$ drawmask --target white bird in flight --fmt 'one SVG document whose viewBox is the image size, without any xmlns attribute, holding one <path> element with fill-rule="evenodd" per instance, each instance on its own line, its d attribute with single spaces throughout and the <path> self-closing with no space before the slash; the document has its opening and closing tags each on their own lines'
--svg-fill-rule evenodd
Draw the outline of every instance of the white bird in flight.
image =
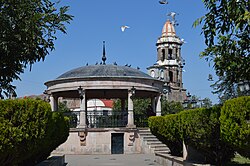
<svg viewBox="0 0 250 166">
<path fill-rule="evenodd" d="M 187 43 L 182 37 L 181 42 L 182 43 Z"/>
<path fill-rule="evenodd" d="M 171 12 L 167 14 L 167 16 L 171 16 L 173 20 L 175 20 L 175 16 L 179 14 L 178 13 L 172 12 Z"/>
<path fill-rule="evenodd" d="M 124 33 L 125 29 L 130 28 L 129 26 L 125 25 L 123 26 L 121 26 L 122 33 L 123 31 Z"/>
</svg>

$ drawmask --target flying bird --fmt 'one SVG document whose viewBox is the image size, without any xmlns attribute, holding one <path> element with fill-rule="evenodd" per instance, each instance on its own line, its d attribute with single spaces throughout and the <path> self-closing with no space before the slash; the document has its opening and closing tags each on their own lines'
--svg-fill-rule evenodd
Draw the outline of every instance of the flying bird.
<svg viewBox="0 0 250 166">
<path fill-rule="evenodd" d="M 125 29 L 130 28 L 129 26 L 125 25 L 123 26 L 121 26 L 122 33 L 123 31 L 124 33 Z"/>
<path fill-rule="evenodd" d="M 173 27 L 174 26 L 178 26 L 180 24 L 176 22 L 178 21 L 175 20 L 173 21 L 172 22 Z"/>
<path fill-rule="evenodd" d="M 181 42 L 182 43 L 187 43 L 182 37 Z"/>
<path fill-rule="evenodd" d="M 168 0 L 162 0 L 160 1 L 159 2 L 159 3 L 164 5 L 169 3 L 166 1 Z"/>
<path fill-rule="evenodd" d="M 208 77 L 208 81 L 213 81 L 213 77 L 212 74 L 209 74 Z"/>
<path fill-rule="evenodd" d="M 167 16 L 171 16 L 174 21 L 175 21 L 175 16 L 179 14 L 178 13 L 172 12 L 171 12 L 167 14 Z"/>
</svg>

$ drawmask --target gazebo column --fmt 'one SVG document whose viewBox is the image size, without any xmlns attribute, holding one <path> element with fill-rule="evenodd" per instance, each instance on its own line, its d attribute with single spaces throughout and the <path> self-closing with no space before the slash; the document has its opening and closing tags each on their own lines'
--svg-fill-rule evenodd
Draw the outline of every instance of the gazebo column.
<svg viewBox="0 0 250 166">
<path fill-rule="evenodd" d="M 133 103 L 132 97 L 132 93 L 129 89 L 128 94 L 128 120 L 127 127 L 130 128 L 136 128 L 136 126 L 134 124 L 134 118 Z"/>
<path fill-rule="evenodd" d="M 78 126 L 76 127 L 79 128 L 86 128 L 86 99 L 84 91 L 84 89 L 80 97 L 80 122 Z"/>
<path fill-rule="evenodd" d="M 161 95 L 158 95 L 157 98 L 156 112 L 156 116 L 161 116 Z"/>
<path fill-rule="evenodd" d="M 57 111 L 58 109 L 58 97 L 51 95 L 50 98 L 50 103 L 52 111 Z"/>
</svg>

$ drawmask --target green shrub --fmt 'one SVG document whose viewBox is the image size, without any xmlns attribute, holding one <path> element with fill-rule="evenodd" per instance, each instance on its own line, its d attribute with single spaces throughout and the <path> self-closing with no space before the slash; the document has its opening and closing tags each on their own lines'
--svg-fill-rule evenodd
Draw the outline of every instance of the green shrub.
<svg viewBox="0 0 250 166">
<path fill-rule="evenodd" d="M 152 133 L 153 134 L 161 141 L 169 147 L 170 151 L 171 154 L 177 156 L 182 156 L 182 140 L 181 136 L 182 134 L 180 129 L 179 117 L 176 115 L 178 114 L 171 114 L 166 116 L 162 116 L 150 117 L 149 120 L 149 126 Z"/>
<path fill-rule="evenodd" d="M 222 108 L 221 117 L 220 116 L 221 128 L 221 133 L 223 138 L 225 142 L 232 146 L 235 150 L 243 156 L 250 158 L 250 96 L 244 96 L 246 97 L 241 97 L 229 100 L 225 102 Z"/>
<path fill-rule="evenodd" d="M 199 152 L 203 156 L 203 160 L 208 163 L 219 165 L 223 165 L 229 161 L 234 155 L 234 150 L 223 141 L 220 135 L 220 124 L 219 120 L 220 114 L 220 107 L 214 107 L 207 109 L 203 108 L 183 111 L 177 114 L 172 114 L 161 117 L 149 117 L 149 126 L 152 132 L 157 138 L 168 146 L 170 150 L 172 155 L 178 156 L 182 156 L 182 146 L 184 141 L 187 146 L 193 148 Z"/>
<path fill-rule="evenodd" d="M 47 158 L 52 150 L 54 150 L 57 146 L 66 141 L 69 133 L 68 119 L 65 119 L 62 114 L 56 112 L 52 112 L 49 104 L 41 100 L 27 99 L 22 99 L 18 100 L 0 100 L 0 163 L 3 165 L 34 165 L 39 162 Z"/>
<path fill-rule="evenodd" d="M 221 138 L 220 133 L 220 125 L 219 121 L 220 113 L 220 107 L 213 107 L 208 109 L 204 108 L 189 110 L 180 113 L 179 115 L 181 119 L 183 134 L 184 141 L 187 146 L 190 146 L 199 152 L 200 155 L 203 156 L 203 160 L 208 163 L 213 164 L 219 165 L 223 165 L 229 161 L 234 155 L 234 150 L 225 144 Z"/>
</svg>

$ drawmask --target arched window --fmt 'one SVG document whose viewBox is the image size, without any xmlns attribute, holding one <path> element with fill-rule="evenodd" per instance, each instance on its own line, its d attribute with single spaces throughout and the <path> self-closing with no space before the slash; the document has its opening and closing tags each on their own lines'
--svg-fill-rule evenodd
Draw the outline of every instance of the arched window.
<svg viewBox="0 0 250 166">
<path fill-rule="evenodd" d="M 164 61 L 166 59 L 165 54 L 165 49 L 162 49 L 162 61 Z"/>
<path fill-rule="evenodd" d="M 168 59 L 173 59 L 172 50 L 173 49 L 168 49 Z"/>
<path fill-rule="evenodd" d="M 173 82 L 173 72 L 171 71 L 169 71 L 169 76 L 170 82 Z"/>
<path fill-rule="evenodd" d="M 164 71 L 162 69 L 160 73 L 160 78 L 163 79 L 164 79 Z"/>
</svg>

